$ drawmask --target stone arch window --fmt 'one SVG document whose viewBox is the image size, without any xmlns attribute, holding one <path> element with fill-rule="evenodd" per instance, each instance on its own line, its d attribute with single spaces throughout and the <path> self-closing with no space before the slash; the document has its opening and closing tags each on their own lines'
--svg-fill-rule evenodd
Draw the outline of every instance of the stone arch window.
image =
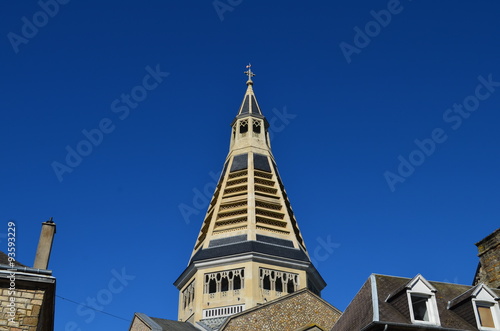
<svg viewBox="0 0 500 331">
<path fill-rule="evenodd" d="M 215 280 L 216 279 L 212 279 L 209 281 L 208 292 L 209 293 L 215 293 L 217 289 L 217 284 Z"/>
<path fill-rule="evenodd" d="M 261 121 L 257 120 L 252 120 L 253 124 L 252 127 L 253 125 L 253 132 L 256 136 L 257 135 L 261 133 Z"/>
<path fill-rule="evenodd" d="M 236 290 L 240 290 L 242 287 L 242 275 L 238 275 L 233 278 L 233 289 Z"/>
<path fill-rule="evenodd" d="M 283 281 L 281 275 L 279 275 L 276 277 L 275 284 L 275 290 L 278 292 L 283 292 Z"/>
<path fill-rule="evenodd" d="M 227 277 L 222 277 L 221 282 L 221 292 L 224 292 L 229 290 L 229 281 Z"/>
<path fill-rule="evenodd" d="M 287 293 L 294 293 L 295 291 L 295 282 L 294 284 L 293 280 L 289 279 L 287 283 Z"/>
<path fill-rule="evenodd" d="M 244 280 L 244 268 L 240 269 L 236 269 L 205 274 L 204 293 L 212 294 L 220 292 L 225 293 L 229 291 L 235 290 L 239 290 L 243 288 Z"/>
<path fill-rule="evenodd" d="M 265 275 L 263 278 L 262 284 L 262 288 L 265 290 L 270 290 L 271 288 L 270 276 L 269 275 Z"/>
<path fill-rule="evenodd" d="M 263 268 L 260 268 L 259 274 L 260 276 L 260 288 L 264 290 L 270 290 L 280 292 L 292 293 L 296 291 L 299 285 L 299 279 L 298 274 L 286 272 Z"/>
<path fill-rule="evenodd" d="M 248 119 L 244 119 L 246 120 L 241 120 L 239 126 L 239 131 L 242 136 L 246 136 L 246 135 L 248 131 Z"/>
</svg>

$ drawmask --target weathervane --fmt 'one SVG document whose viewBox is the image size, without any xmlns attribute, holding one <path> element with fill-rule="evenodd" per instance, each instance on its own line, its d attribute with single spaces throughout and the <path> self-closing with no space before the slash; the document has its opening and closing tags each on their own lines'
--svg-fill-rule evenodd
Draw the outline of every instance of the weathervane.
<svg viewBox="0 0 500 331">
<path fill-rule="evenodd" d="M 251 64 L 249 63 L 246 67 L 248 70 L 244 72 L 248 77 L 248 82 L 252 82 L 252 77 L 256 76 L 255 75 L 252 71 L 251 68 Z"/>
</svg>

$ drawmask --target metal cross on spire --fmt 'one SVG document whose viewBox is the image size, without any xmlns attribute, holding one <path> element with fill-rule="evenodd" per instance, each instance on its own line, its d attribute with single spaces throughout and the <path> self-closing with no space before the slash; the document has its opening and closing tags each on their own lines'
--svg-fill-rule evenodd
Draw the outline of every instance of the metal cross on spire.
<svg viewBox="0 0 500 331">
<path fill-rule="evenodd" d="M 247 70 L 247 71 L 243 72 L 248 76 L 248 80 L 247 83 L 252 82 L 252 77 L 256 76 L 255 75 L 252 71 L 251 69 L 251 65 L 250 63 L 246 66 Z"/>
</svg>

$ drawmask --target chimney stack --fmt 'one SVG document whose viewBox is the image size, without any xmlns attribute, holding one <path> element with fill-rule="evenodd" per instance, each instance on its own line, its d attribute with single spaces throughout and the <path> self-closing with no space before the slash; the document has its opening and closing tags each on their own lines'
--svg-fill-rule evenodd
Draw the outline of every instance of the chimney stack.
<svg viewBox="0 0 500 331">
<path fill-rule="evenodd" d="M 479 266 L 475 276 L 474 285 L 482 282 L 492 288 L 500 289 L 500 229 L 498 229 L 477 243 L 475 244 L 478 248 L 478 255 L 480 259 Z"/>
<path fill-rule="evenodd" d="M 52 217 L 47 221 L 42 223 L 42 228 L 39 241 L 35 259 L 33 268 L 38 269 L 47 269 L 50 257 L 54 236 L 56 232 L 56 225 L 53 221 Z"/>
</svg>

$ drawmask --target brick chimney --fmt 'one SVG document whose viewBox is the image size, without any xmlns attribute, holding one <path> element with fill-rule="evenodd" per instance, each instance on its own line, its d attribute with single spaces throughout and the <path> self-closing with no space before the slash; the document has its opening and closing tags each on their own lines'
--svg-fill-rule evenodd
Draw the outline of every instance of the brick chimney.
<svg viewBox="0 0 500 331">
<path fill-rule="evenodd" d="M 42 223 L 42 228 L 38 245 L 33 268 L 38 269 L 47 269 L 50 257 L 52 246 L 54 236 L 56 232 L 56 224 L 53 222 L 52 217 L 47 221 Z"/>
<path fill-rule="evenodd" d="M 481 282 L 492 288 L 500 289 L 500 228 L 495 231 L 477 243 L 475 244 L 478 248 L 478 255 L 480 260 L 478 268 L 475 275 L 474 284 L 475 285 Z"/>
</svg>

